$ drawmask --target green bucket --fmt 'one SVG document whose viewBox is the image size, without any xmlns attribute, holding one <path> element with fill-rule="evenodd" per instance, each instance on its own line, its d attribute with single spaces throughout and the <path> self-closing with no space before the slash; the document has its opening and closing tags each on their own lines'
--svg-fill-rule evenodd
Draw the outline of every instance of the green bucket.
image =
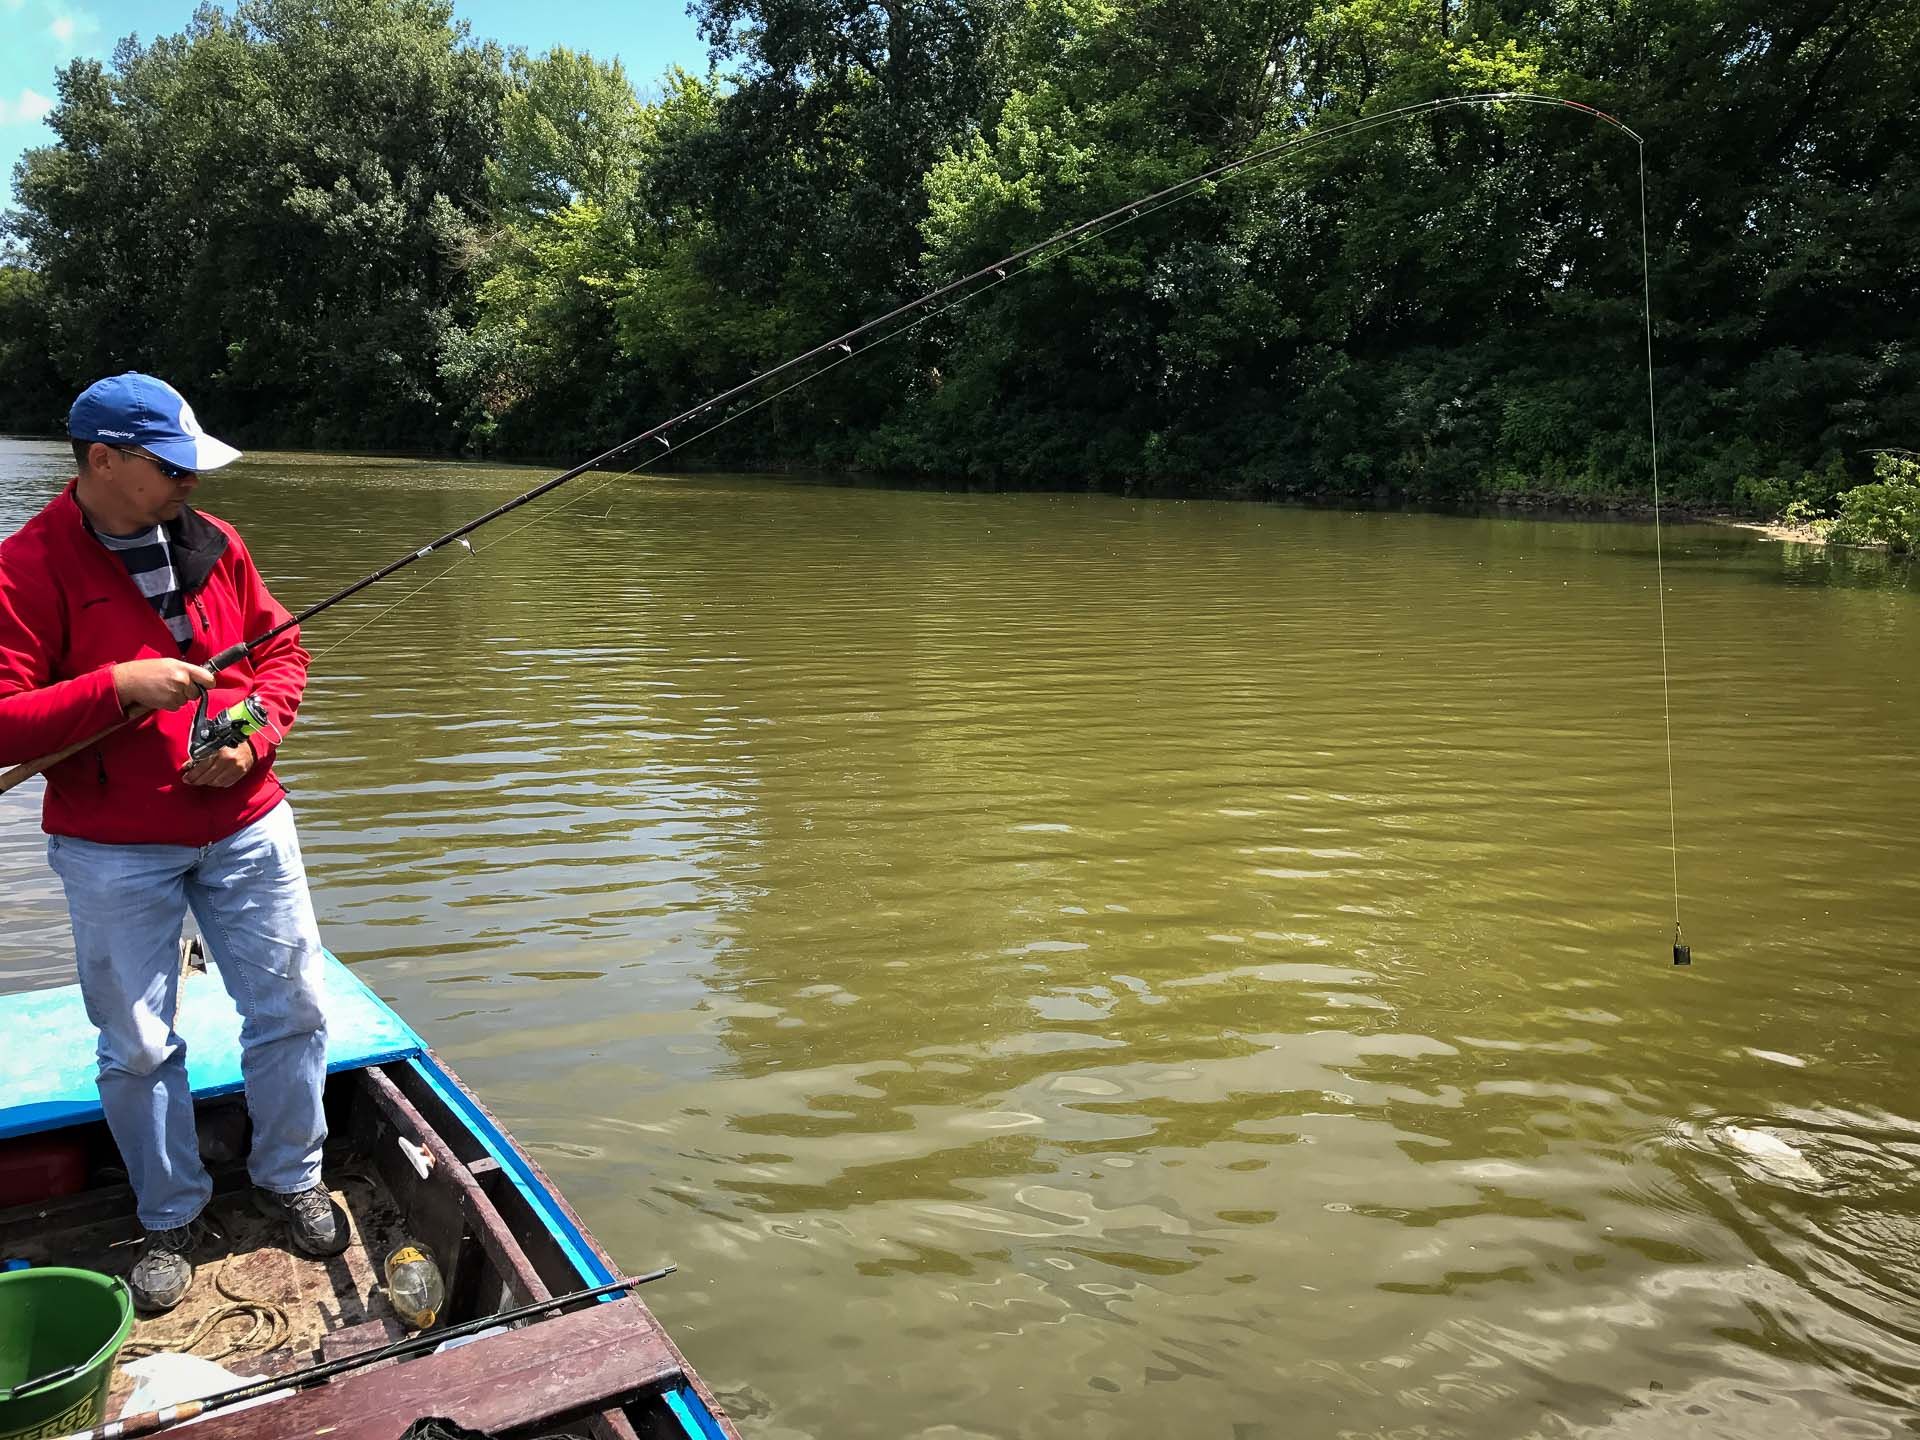
<svg viewBox="0 0 1920 1440">
<path fill-rule="evenodd" d="M 51 1267 L 0 1273 L 0 1440 L 40 1440 L 91 1428 L 102 1421 L 115 1358 L 130 1333 L 134 1317 L 130 1294 L 123 1280 L 87 1270 Z"/>
</svg>

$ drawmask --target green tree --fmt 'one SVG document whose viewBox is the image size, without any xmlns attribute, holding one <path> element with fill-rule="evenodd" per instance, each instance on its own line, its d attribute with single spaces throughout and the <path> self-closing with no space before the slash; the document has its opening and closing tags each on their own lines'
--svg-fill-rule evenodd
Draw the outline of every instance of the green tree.
<svg viewBox="0 0 1920 1440">
<path fill-rule="evenodd" d="M 1920 82 L 1920 0 L 1034 0 L 695 0 L 715 66 L 706 79 L 676 73 L 643 105 L 619 66 L 560 49 L 535 59 L 474 44 L 437 0 L 248 0 L 232 17 L 204 8 L 185 33 L 63 71 L 54 144 L 19 171 L 21 270 L 0 293 L 24 326 L 8 354 L 47 354 L 60 391 L 125 363 L 164 369 L 240 416 L 242 435 L 352 444 L 463 444 L 518 455 L 589 451 L 1047 233 L 1253 148 L 1432 97 L 1521 88 L 1595 104 L 1643 132 L 1663 466 L 1671 495 L 1703 503 L 1824 502 L 1867 478 L 1867 453 L 1920 433 L 1920 273 L 1909 259 L 1920 216 L 1920 159 L 1902 137 Z M 836 464 L 1008 484 L 1186 488 L 1216 493 L 1644 497 L 1648 489 L 1638 147 L 1587 116 L 1511 104 L 1425 116 L 1244 171 L 1048 263 L 772 404 L 697 452 L 713 461 Z M 26 367 L 9 396 L 44 387 Z"/>
<path fill-rule="evenodd" d="M 730 383 L 901 302 L 920 285 L 920 221 L 927 207 L 921 177 L 945 147 L 975 124 L 989 86 L 1004 0 L 894 0 L 871 4 L 832 0 L 699 0 L 691 7 L 727 76 L 706 121 L 665 130 L 649 165 L 654 214 L 691 220 L 660 239 L 660 269 L 631 310 L 633 339 L 645 332 L 664 342 L 655 359 L 687 381 Z M 752 425 L 726 432 L 734 455 L 845 461 L 855 435 L 900 402 L 914 382 L 916 352 L 903 343 L 773 406 Z M 713 318 L 711 326 L 680 306 L 698 304 Z M 724 359 L 715 353 L 716 333 L 730 344 Z"/>
<path fill-rule="evenodd" d="M 16 177 L 16 230 L 44 277 L 55 365 L 72 385 L 132 365 L 175 376 L 195 391 L 199 408 L 245 439 L 412 447 L 446 442 L 434 364 L 441 337 L 469 297 L 465 267 L 483 197 L 484 164 L 499 138 L 502 56 L 496 46 L 473 44 L 445 0 L 248 0 L 231 15 L 203 5 L 185 32 L 144 45 L 127 38 L 107 66 L 77 59 L 58 75 L 59 102 L 48 119 L 58 143 L 27 154 Z"/>
<path fill-rule="evenodd" d="M 49 305 L 43 278 L 30 266 L 0 258 L 0 428 L 39 433 L 60 429 L 72 397 L 51 360 L 52 345 L 47 323 Z"/>
<path fill-rule="evenodd" d="M 1187 483 L 1259 493 L 1389 488 L 1430 496 L 1521 490 L 1608 495 L 1646 492 L 1637 153 L 1630 143 L 1578 116 L 1511 107 L 1450 113 L 1377 131 L 1232 180 L 995 296 L 969 318 L 941 366 L 943 385 L 869 450 L 876 462 L 1062 483 Z M 1663 427 L 1671 478 L 1688 499 L 1725 498 L 1748 471 L 1822 469 L 1859 442 L 1911 433 L 1913 274 L 1892 237 L 1911 230 L 1915 169 L 1890 116 L 1913 97 L 1914 6 L 1649 3 L 1435 6 L 1403 0 L 1263 6 L 1153 0 L 1029 0 L 1016 27 L 1017 81 L 987 131 L 930 172 L 929 252 L 942 273 L 958 272 L 1169 177 L 1261 142 L 1433 96 L 1518 87 L 1584 100 L 1628 117 L 1647 134 Z M 1840 267 L 1850 280 L 1836 307 L 1818 298 Z M 1260 56 L 1256 82 L 1224 61 Z"/>
<path fill-rule="evenodd" d="M 515 53 L 501 107 L 501 145 L 487 162 L 488 222 L 473 251 L 476 288 L 471 324 L 451 327 L 441 343 L 440 374 L 456 404 L 460 439 L 469 449 L 551 454 L 594 448 L 625 420 L 636 376 L 616 343 L 612 306 L 631 284 L 638 175 L 650 122 L 618 62 L 603 64 L 589 55 L 558 48 L 537 59 Z"/>
</svg>

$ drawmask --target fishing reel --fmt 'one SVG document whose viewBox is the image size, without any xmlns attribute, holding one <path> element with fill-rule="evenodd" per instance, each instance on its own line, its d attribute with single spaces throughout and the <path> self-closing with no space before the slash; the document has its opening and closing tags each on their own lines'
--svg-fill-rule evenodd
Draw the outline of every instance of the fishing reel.
<svg viewBox="0 0 1920 1440">
<path fill-rule="evenodd" d="M 238 745 L 249 736 L 267 729 L 270 723 L 264 706 L 256 696 L 248 696 L 216 715 L 209 714 L 209 693 L 203 689 L 199 696 L 190 735 L 188 756 L 190 765 L 219 750 Z"/>
</svg>

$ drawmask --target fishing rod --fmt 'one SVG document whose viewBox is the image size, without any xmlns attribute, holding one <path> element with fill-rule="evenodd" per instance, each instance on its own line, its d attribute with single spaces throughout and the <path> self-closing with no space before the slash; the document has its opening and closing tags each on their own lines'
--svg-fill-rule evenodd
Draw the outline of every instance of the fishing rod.
<svg viewBox="0 0 1920 1440">
<path fill-rule="evenodd" d="M 1457 108 L 1512 104 L 1573 111 L 1619 131 L 1635 142 L 1638 152 L 1650 442 L 1653 448 L 1653 490 L 1664 700 L 1667 695 L 1667 651 L 1654 394 L 1649 266 L 1646 227 L 1645 138 L 1611 114 L 1578 101 L 1521 91 L 1490 91 L 1414 102 L 1297 135 L 1213 166 L 1060 231 L 901 304 L 879 316 L 734 385 L 489 510 L 310 605 L 259 635 L 218 652 L 203 667 L 216 673 L 262 646 L 375 584 L 455 543 L 473 549 L 466 536 L 592 471 L 609 467 L 651 442 L 662 447 L 628 469 L 628 474 L 673 450 L 672 432 L 812 361 L 832 355 L 831 363 L 781 389 L 782 394 L 1011 278 L 1055 259 L 1058 255 L 1198 193 L 1211 181 L 1323 144 Z M 125 719 L 56 753 L 0 773 L 0 795 L 151 713 L 137 708 Z M 1666 741 L 1675 920 L 1673 964 L 1688 965 L 1691 957 L 1680 930 L 1677 842 L 1669 704 Z M 872 339 L 874 332 L 916 314 L 919 318 Z M 689 438 L 695 440 L 737 417 L 723 418 Z M 927 307 L 954 296 L 935 313 Z"/>
<path fill-rule="evenodd" d="M 565 1306 L 650 1283 L 674 1273 L 677 1267 L 671 1263 L 655 1270 L 483 1316 L 453 1326 L 424 1331 L 377 1348 L 216 1392 L 203 1398 L 132 1415 L 98 1428 L 65 1436 L 63 1440 L 124 1440 L 182 1424 L 211 1410 L 225 1408 L 246 1400 L 309 1387 L 341 1374 L 387 1360 L 406 1358 L 493 1327 L 515 1323 Z"/>
</svg>

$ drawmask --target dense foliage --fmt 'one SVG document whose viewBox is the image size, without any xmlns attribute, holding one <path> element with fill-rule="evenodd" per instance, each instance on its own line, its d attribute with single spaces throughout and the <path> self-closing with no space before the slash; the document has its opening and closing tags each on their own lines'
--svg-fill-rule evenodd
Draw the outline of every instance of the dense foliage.
<svg viewBox="0 0 1920 1440">
<path fill-rule="evenodd" d="M 1908 457 L 1885 454 L 1876 457 L 1875 481 L 1849 489 L 1838 498 L 1836 515 L 1825 524 L 1826 537 L 1836 542 L 1860 545 L 1883 545 L 1896 554 L 1920 553 L 1920 462 Z"/>
<path fill-rule="evenodd" d="M 79 383 L 129 363 L 168 373 L 246 440 L 557 456 L 593 451 L 932 286 L 1104 208 L 1271 141 L 1423 98 L 1507 87 L 1570 96 L 1620 115 L 1645 135 L 1663 480 L 1683 500 L 1767 508 L 1824 502 L 1870 478 L 1873 451 L 1920 435 L 1920 163 L 1902 120 L 1920 86 L 1920 0 L 695 0 L 711 73 L 669 72 L 641 98 L 621 65 L 560 49 L 536 58 L 473 42 L 442 0 L 247 0 L 230 16 L 206 6 L 185 33 L 61 72 L 54 146 L 30 153 L 17 174 L 13 264 L 0 269 L 0 423 L 46 429 Z M 1648 487 L 1638 152 L 1621 134 L 1567 112 L 1511 107 L 1450 111 L 1252 169 L 993 291 L 727 427 L 695 452 L 711 462 L 846 467 L 994 484 L 1168 488 L 1239 494 L 1644 496 Z"/>
<path fill-rule="evenodd" d="M 486 215 L 485 163 L 499 149 L 506 76 L 498 47 L 470 44 L 444 0 L 248 0 L 231 15 L 203 5 L 186 32 L 145 46 L 123 41 L 109 67 L 77 59 L 58 76 L 59 104 L 48 118 L 59 143 L 29 153 L 17 172 L 14 232 L 36 272 L 52 362 L 68 391 L 102 374 L 137 365 L 169 377 L 241 437 L 380 446 L 444 438 L 438 348 L 474 306 L 469 256 Z"/>
</svg>

